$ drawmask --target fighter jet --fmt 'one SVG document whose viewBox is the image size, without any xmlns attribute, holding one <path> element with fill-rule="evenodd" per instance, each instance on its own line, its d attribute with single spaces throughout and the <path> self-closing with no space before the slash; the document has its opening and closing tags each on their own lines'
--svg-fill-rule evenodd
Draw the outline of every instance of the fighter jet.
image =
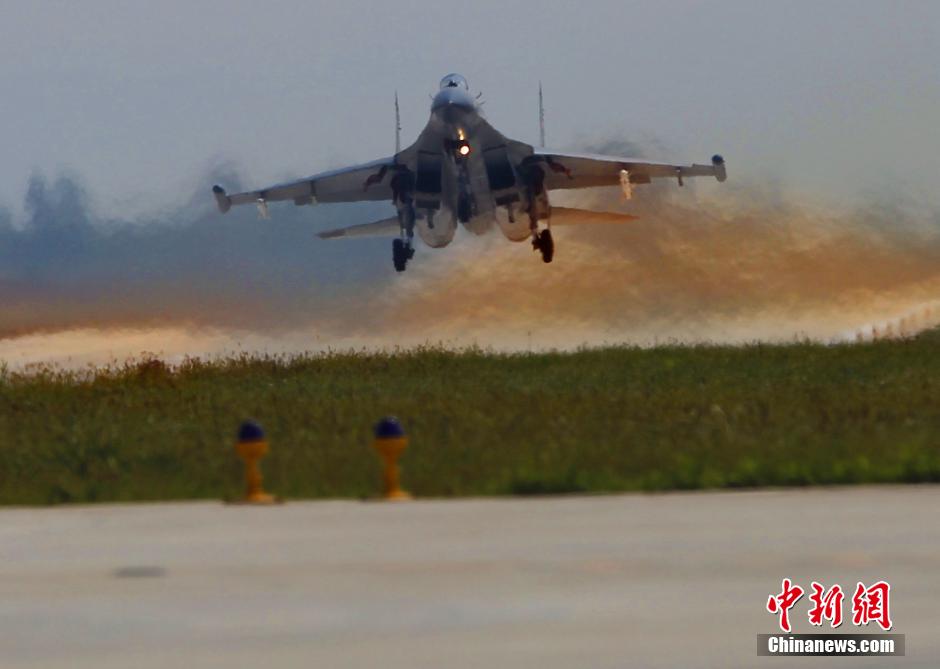
<svg viewBox="0 0 940 669">
<path fill-rule="evenodd" d="M 413 257 L 415 230 L 426 245 L 434 249 L 446 246 L 453 240 L 458 224 L 478 236 L 498 227 L 509 241 L 520 242 L 529 240 L 546 264 L 555 256 L 551 226 L 632 221 L 633 216 L 550 206 L 549 191 L 619 185 L 628 199 L 634 185 L 651 183 L 654 178 L 675 178 L 681 187 L 686 177 L 711 176 L 722 182 L 726 179 L 725 159 L 716 154 L 708 164 L 674 165 L 622 157 L 569 153 L 544 149 L 544 112 L 540 85 L 539 100 L 541 147 L 506 138 L 483 117 L 479 95 L 472 95 L 466 78 L 456 73 L 445 76 L 432 100 L 430 118 L 413 145 L 400 150 L 400 122 L 396 95 L 396 152 L 393 156 L 247 192 L 229 194 L 218 184 L 212 190 L 220 212 L 225 213 L 234 205 L 256 204 L 262 216 L 267 218 L 269 202 L 292 200 L 296 206 L 327 202 L 388 201 L 396 208 L 396 215 L 382 220 L 319 233 L 323 239 L 376 236 L 395 237 L 392 246 L 393 266 L 401 273 Z"/>
</svg>

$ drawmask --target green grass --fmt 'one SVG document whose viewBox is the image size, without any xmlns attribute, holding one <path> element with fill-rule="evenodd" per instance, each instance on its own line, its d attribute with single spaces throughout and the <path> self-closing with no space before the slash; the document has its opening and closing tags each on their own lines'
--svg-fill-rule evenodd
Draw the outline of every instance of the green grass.
<svg viewBox="0 0 940 669">
<path fill-rule="evenodd" d="M 572 353 L 499 355 L 477 350 L 453 352 L 428 348 L 394 354 L 340 354 L 295 358 L 238 358 L 215 362 L 190 361 L 174 372 L 157 362 L 133 364 L 84 376 L 49 370 L 24 375 L 0 371 L 0 504 L 22 504 L 222 497 L 238 494 L 241 478 L 232 443 L 240 420 L 256 417 L 268 430 L 272 450 L 263 463 L 267 488 L 287 497 L 356 497 L 374 494 L 379 481 L 379 463 L 370 449 L 371 425 L 383 414 L 399 415 L 412 440 L 403 461 L 405 486 L 420 496 L 445 496 L 929 481 L 940 481 L 940 336 L 932 334 L 908 341 L 839 346 L 812 345 L 589 350 Z"/>
</svg>

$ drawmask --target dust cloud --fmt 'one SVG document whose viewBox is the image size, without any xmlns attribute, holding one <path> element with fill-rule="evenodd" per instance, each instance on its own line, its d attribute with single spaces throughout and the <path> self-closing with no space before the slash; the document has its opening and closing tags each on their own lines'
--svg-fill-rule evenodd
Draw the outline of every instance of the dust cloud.
<svg viewBox="0 0 940 669">
<path fill-rule="evenodd" d="M 240 351 L 288 352 L 440 344 L 447 346 L 477 345 L 502 350 L 532 350 L 609 344 L 726 343 L 857 340 L 883 334 L 894 318 L 893 336 L 935 324 L 930 306 L 940 295 L 940 213 L 901 202 L 875 202 L 840 211 L 773 186 L 752 184 L 729 161 L 730 182 L 721 185 L 661 183 L 638 188 L 628 203 L 617 188 L 552 194 L 555 205 L 634 213 L 640 219 L 627 224 L 555 228 L 555 262 L 545 266 L 527 243 L 510 244 L 497 233 L 478 238 L 460 231 L 453 245 L 436 251 L 420 246 L 406 274 L 393 272 L 387 240 L 319 241 L 314 231 L 384 217 L 388 210 L 378 206 L 272 207 L 273 221 L 259 221 L 251 210 L 221 216 L 213 208 L 206 188 L 181 207 L 141 221 L 100 220 L 75 180 L 33 178 L 26 200 L 27 220 L 18 225 L 0 211 L 0 360 L 15 368 L 42 360 L 71 365 L 103 362 L 151 352 L 172 360 L 185 355 L 209 356 Z M 205 180 L 238 184 L 237 176 L 229 171 Z M 596 147 L 618 153 L 630 147 Z"/>
</svg>

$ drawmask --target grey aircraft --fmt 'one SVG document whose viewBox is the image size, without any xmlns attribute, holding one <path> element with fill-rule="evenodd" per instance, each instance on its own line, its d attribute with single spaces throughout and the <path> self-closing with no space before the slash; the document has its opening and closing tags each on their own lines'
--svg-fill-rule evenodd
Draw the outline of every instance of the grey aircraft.
<svg viewBox="0 0 940 669">
<path fill-rule="evenodd" d="M 398 212 L 391 218 L 319 233 L 325 239 L 376 236 L 393 237 L 393 265 L 400 273 L 414 254 L 413 241 L 415 230 L 428 247 L 439 248 L 450 244 L 459 225 L 479 236 L 498 226 L 507 239 L 518 242 L 529 239 L 546 264 L 552 261 L 554 248 L 550 227 L 556 225 L 633 221 L 633 216 L 550 206 L 548 192 L 554 190 L 619 185 L 628 199 L 635 184 L 649 184 L 653 178 L 675 178 L 681 187 L 685 177 L 710 176 L 726 181 L 725 161 L 719 154 L 712 157 L 710 164 L 676 165 L 619 157 L 558 152 L 544 149 L 544 114 L 540 87 L 539 93 L 541 148 L 505 137 L 483 117 L 479 96 L 472 95 L 465 77 L 451 73 L 441 80 L 439 91 L 433 98 L 429 120 L 413 145 L 400 150 L 397 95 L 396 100 L 396 151 L 394 156 L 252 191 L 228 195 L 218 184 L 212 188 L 218 207 L 223 214 L 234 205 L 255 203 L 263 217 L 268 217 L 267 203 L 288 200 L 299 206 L 323 202 L 390 201 Z"/>
</svg>

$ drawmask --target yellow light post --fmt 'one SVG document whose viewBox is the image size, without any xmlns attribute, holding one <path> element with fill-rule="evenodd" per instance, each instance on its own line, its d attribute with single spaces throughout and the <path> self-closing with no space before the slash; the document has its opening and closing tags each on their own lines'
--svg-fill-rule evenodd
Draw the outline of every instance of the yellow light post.
<svg viewBox="0 0 940 669">
<path fill-rule="evenodd" d="M 384 464 L 383 480 L 384 484 L 384 499 L 390 501 L 402 501 L 411 499 L 411 495 L 401 488 L 400 477 L 399 459 L 407 447 L 408 442 L 404 430 L 396 417 L 385 417 L 377 423 L 374 430 L 375 438 L 373 442 L 373 447 L 382 459 Z"/>
<path fill-rule="evenodd" d="M 260 460 L 268 451 L 268 444 L 263 430 L 259 424 L 251 420 L 243 422 L 239 429 L 236 451 L 245 463 L 245 476 L 246 482 L 245 497 L 239 502 L 247 504 L 274 504 L 280 501 L 276 497 L 265 492 L 262 486 L 262 476 L 259 464 Z"/>
</svg>

